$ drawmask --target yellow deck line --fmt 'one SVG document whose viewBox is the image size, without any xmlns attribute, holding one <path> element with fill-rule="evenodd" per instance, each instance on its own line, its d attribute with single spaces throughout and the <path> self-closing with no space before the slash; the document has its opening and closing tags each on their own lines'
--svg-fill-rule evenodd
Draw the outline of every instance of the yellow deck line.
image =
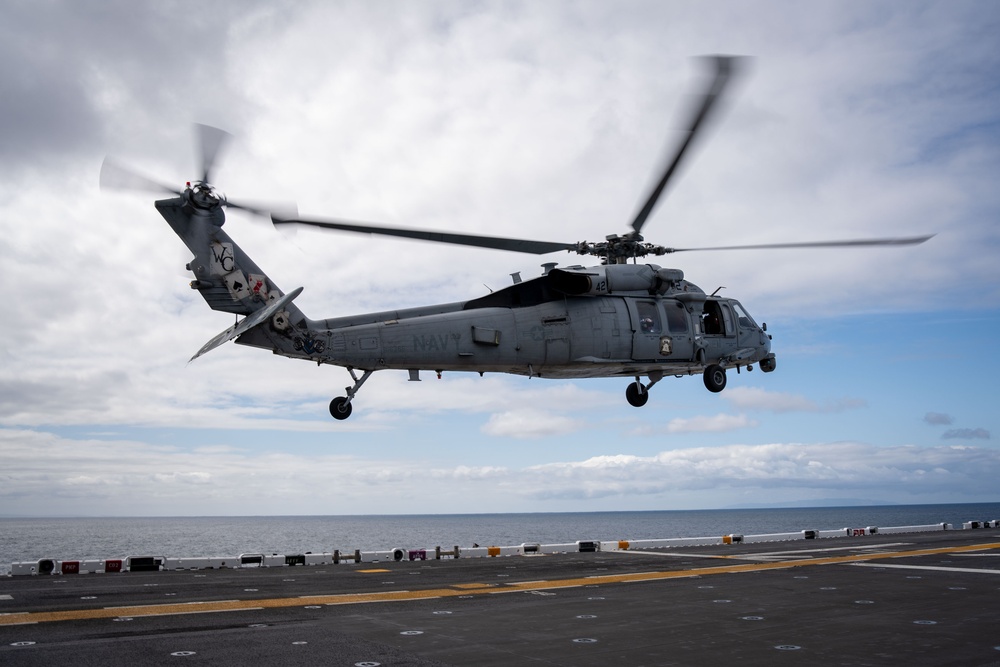
<svg viewBox="0 0 1000 667">
<path fill-rule="evenodd" d="M 467 584 L 455 584 L 445 588 L 405 591 L 357 593 L 284 598 L 213 601 L 115 607 L 42 612 L 15 612 L 7 616 L 0 616 L 0 626 L 33 623 L 127 617 L 134 618 L 139 617 L 203 613 L 211 611 L 241 611 L 302 606 L 307 602 L 313 604 L 337 605 L 397 601 L 420 600 L 467 595 L 478 595 L 566 588 L 593 585 L 651 581 L 822 565 L 840 564 L 876 560 L 1000 549 L 1000 543 L 985 544 L 877 553 L 869 553 L 772 562 L 760 562 L 691 569 L 591 576 L 547 581 L 515 582 L 499 585 Z"/>
</svg>

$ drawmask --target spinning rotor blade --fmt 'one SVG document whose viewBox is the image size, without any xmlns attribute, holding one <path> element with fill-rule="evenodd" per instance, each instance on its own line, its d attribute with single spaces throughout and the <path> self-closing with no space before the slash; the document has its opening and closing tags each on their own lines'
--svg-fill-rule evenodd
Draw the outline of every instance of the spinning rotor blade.
<svg viewBox="0 0 1000 667">
<path fill-rule="evenodd" d="M 134 190 L 178 195 L 182 194 L 179 190 L 144 176 L 127 167 L 120 164 L 110 158 L 106 158 L 103 163 L 100 174 L 100 185 L 101 189 Z"/>
<path fill-rule="evenodd" d="M 278 216 L 281 218 L 297 216 L 297 205 L 289 203 L 275 204 L 270 204 L 258 202 L 251 202 L 243 200 L 235 202 L 227 198 L 224 205 L 228 208 L 234 208 L 265 217 L 274 216 Z"/>
<path fill-rule="evenodd" d="M 270 205 L 262 203 L 243 201 L 231 201 L 215 191 L 209 181 L 215 163 L 225 143 L 233 136 L 229 133 L 215 127 L 194 123 L 198 147 L 201 157 L 202 174 L 200 184 L 195 184 L 194 188 L 205 187 L 218 199 L 218 204 L 230 208 L 243 210 L 256 215 L 267 216 L 279 211 L 283 217 L 297 216 L 297 207 L 293 204 Z M 144 176 L 110 158 L 106 158 L 102 165 L 100 176 L 101 189 L 135 190 L 174 195 L 183 197 L 188 196 L 186 192 Z M 189 192 L 192 184 L 188 183 Z"/>
<path fill-rule="evenodd" d="M 426 230 L 377 226 L 346 221 L 295 219 L 285 218 L 272 214 L 272 221 L 275 225 L 286 224 L 302 224 L 321 228 L 352 232 L 385 235 L 419 240 L 504 250 L 540 255 L 561 250 L 573 250 L 577 248 L 576 243 L 561 243 L 464 234 Z"/>
<path fill-rule="evenodd" d="M 202 165 L 202 172 L 201 183 L 211 184 L 211 171 L 222 147 L 232 136 L 228 132 L 211 126 L 195 123 L 195 127 L 197 131 Z"/>
<path fill-rule="evenodd" d="M 890 246 L 913 245 L 924 243 L 935 235 L 930 235 L 911 237 L 868 239 L 861 239 L 833 241 L 783 243 L 712 247 L 686 248 L 666 248 L 664 254 L 677 252 L 692 251 L 740 250 L 769 249 L 818 248 L 877 246 Z"/>
<path fill-rule="evenodd" d="M 732 56 L 713 56 L 708 58 L 714 65 L 715 71 L 714 77 L 695 112 L 689 126 L 685 129 L 686 135 L 659 181 L 631 225 L 634 232 L 638 234 L 654 208 L 666 185 L 675 172 L 697 132 L 722 94 L 731 76 L 736 69 L 740 59 Z"/>
</svg>

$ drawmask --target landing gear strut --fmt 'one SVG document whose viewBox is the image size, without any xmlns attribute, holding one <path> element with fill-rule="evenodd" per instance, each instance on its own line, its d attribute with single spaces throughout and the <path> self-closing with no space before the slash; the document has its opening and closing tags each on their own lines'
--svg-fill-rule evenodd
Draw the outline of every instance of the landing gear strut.
<svg viewBox="0 0 1000 667">
<path fill-rule="evenodd" d="M 352 407 L 351 403 L 357 392 L 364 383 L 372 374 L 374 370 L 365 370 L 360 378 L 357 377 L 353 368 L 349 367 L 347 369 L 354 381 L 354 386 L 345 388 L 347 396 L 334 398 L 331 402 L 329 408 L 332 417 L 338 420 L 343 420 L 348 418 L 352 412 Z"/>
</svg>

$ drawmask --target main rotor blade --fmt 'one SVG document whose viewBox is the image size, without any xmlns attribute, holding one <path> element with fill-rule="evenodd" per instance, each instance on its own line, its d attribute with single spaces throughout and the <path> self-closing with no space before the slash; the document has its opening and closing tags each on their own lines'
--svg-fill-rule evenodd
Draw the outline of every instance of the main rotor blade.
<svg viewBox="0 0 1000 667">
<path fill-rule="evenodd" d="M 707 58 L 714 64 L 715 70 L 714 77 L 698 106 L 689 125 L 685 130 L 686 135 L 677 150 L 672 161 L 668 165 L 662 176 L 631 225 L 633 230 L 638 234 L 655 206 L 665 187 L 677 169 L 697 132 L 722 94 L 731 76 L 735 72 L 740 58 L 731 56 L 714 56 Z"/>
<path fill-rule="evenodd" d="M 267 216 L 275 215 L 283 219 L 287 217 L 293 217 L 297 215 L 297 206 L 293 203 L 283 203 L 273 204 L 243 200 L 236 201 L 226 198 L 225 203 L 227 208 L 239 209 L 256 215 Z"/>
<path fill-rule="evenodd" d="M 211 126 L 195 123 L 198 139 L 201 161 L 201 183 L 211 183 L 211 171 L 222 147 L 232 136 L 228 132 Z"/>
<path fill-rule="evenodd" d="M 337 220 L 293 219 L 285 218 L 272 214 L 272 221 L 275 225 L 286 224 L 299 224 L 334 230 L 392 236 L 427 241 L 503 250 L 541 255 L 561 250 L 571 250 L 577 247 L 577 243 L 560 243 L 465 234 L 405 228 L 394 228 Z"/>
<path fill-rule="evenodd" d="M 866 246 L 894 246 L 922 244 L 935 235 L 931 234 L 922 236 L 910 237 L 847 240 L 835 241 L 804 242 L 790 243 L 760 244 L 731 246 L 688 248 L 666 248 L 666 254 L 675 252 L 694 251 L 739 250 L 772 249 L 813 248 L 857 247 Z"/>
<path fill-rule="evenodd" d="M 100 185 L 101 189 L 133 190 L 180 195 L 181 191 L 140 174 L 128 167 L 122 165 L 110 158 L 106 158 L 102 165 L 100 175 Z"/>
</svg>

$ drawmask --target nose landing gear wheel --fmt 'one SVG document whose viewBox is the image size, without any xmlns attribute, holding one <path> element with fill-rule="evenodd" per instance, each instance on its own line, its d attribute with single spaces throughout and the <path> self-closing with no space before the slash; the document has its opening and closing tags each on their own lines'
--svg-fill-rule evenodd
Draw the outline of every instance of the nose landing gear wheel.
<svg viewBox="0 0 1000 667">
<path fill-rule="evenodd" d="M 725 387 L 727 382 L 725 369 L 718 365 L 714 364 L 707 366 L 703 375 L 704 383 L 707 389 L 714 393 L 721 392 Z"/>
<path fill-rule="evenodd" d="M 352 406 L 346 397 L 337 397 L 332 400 L 329 407 L 330 413 L 332 417 L 338 420 L 343 420 L 348 418 L 352 412 Z"/>
<path fill-rule="evenodd" d="M 640 382 L 636 381 L 628 385 L 625 392 L 628 403 L 635 407 L 643 407 L 647 402 L 649 397 L 649 393 L 646 389 Z"/>
</svg>

